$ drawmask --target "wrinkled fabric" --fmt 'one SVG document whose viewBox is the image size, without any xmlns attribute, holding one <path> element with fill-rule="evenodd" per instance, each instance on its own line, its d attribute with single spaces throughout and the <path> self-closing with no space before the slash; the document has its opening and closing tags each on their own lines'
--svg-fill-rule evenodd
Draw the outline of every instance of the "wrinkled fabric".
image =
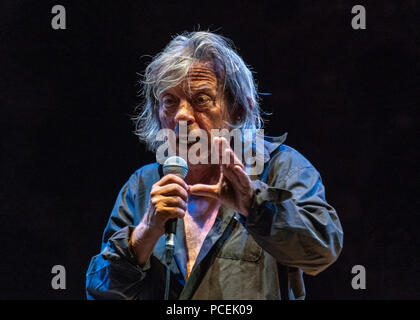
<svg viewBox="0 0 420 320">
<path fill-rule="evenodd" d="M 343 231 L 335 209 L 327 203 L 323 184 L 320 175 L 310 162 L 294 149 L 284 144 L 286 134 L 280 137 L 266 137 L 264 143 L 264 172 L 257 176 L 250 176 L 256 190 L 251 210 L 247 217 L 222 205 L 214 223 L 203 244 L 191 273 L 187 280 L 185 239 L 183 219 L 178 220 L 174 258 L 170 265 L 171 275 L 169 299 L 305 299 L 305 290 L 302 274 L 316 275 L 333 263 L 339 255 L 343 244 Z M 88 299 L 163 299 L 165 286 L 165 236 L 159 239 L 148 262 L 140 267 L 128 250 L 128 242 L 135 227 L 141 220 L 147 209 L 152 185 L 160 180 L 159 167 L 156 162 L 140 168 L 131 176 L 120 192 L 103 235 L 101 252 L 92 258 L 86 276 L 86 293 Z M 279 265 L 286 266 L 287 291 L 281 290 Z M 287 297 L 281 297 L 281 292 L 287 292 Z"/>
</svg>

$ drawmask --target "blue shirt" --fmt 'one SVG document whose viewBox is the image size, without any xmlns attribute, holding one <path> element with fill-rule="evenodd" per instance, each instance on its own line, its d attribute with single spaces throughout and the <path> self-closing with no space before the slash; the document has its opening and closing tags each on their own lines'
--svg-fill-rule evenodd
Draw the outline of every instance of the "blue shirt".
<svg viewBox="0 0 420 320">
<path fill-rule="evenodd" d="M 335 209 L 327 203 L 321 177 L 312 164 L 294 149 L 284 144 L 286 134 L 280 137 L 266 137 L 264 143 L 264 170 L 259 176 L 250 176 L 256 191 L 253 205 L 247 218 L 222 204 L 214 223 L 204 241 L 190 276 L 186 279 L 186 254 L 183 219 L 178 220 L 174 257 L 170 267 L 172 272 L 169 299 L 281 299 L 281 291 L 292 299 L 303 299 L 305 295 L 302 272 L 315 276 L 335 261 L 341 251 L 343 242 L 343 231 Z M 149 260 L 145 265 L 140 266 L 128 250 L 128 242 L 135 227 L 140 222 L 148 207 L 151 188 L 160 179 L 158 163 L 142 166 L 134 173 L 120 191 L 103 236 L 101 252 L 92 259 L 86 275 L 87 299 L 163 299 L 166 269 L 164 235 L 159 239 Z M 286 265 L 286 284 L 281 284 L 279 269 Z"/>
</svg>

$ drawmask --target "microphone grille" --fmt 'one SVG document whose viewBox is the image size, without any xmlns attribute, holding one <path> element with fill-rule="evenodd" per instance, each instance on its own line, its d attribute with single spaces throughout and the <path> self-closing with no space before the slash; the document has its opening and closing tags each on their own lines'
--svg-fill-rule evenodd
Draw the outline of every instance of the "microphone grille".
<svg viewBox="0 0 420 320">
<path fill-rule="evenodd" d="M 162 167 L 163 173 L 164 175 L 173 174 L 178 176 L 183 179 L 185 178 L 188 172 L 188 167 L 187 163 L 182 157 L 176 156 L 172 156 L 167 159 L 164 163 Z"/>
</svg>

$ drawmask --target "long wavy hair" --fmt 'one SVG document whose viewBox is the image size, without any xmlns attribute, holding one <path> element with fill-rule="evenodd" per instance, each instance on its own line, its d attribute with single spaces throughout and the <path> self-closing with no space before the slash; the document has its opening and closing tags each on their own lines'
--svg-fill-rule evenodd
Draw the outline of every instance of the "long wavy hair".
<svg viewBox="0 0 420 320">
<path fill-rule="evenodd" d="M 263 128 L 263 120 L 261 114 L 256 86 L 252 73 L 241 57 L 237 54 L 231 41 L 224 37 L 207 31 L 198 31 L 196 32 L 186 32 L 173 38 L 162 52 L 158 53 L 147 67 L 140 81 L 142 102 L 137 108 L 138 112 L 132 119 L 135 124 L 135 133 L 141 141 L 145 142 L 149 150 L 155 151 L 160 142 L 155 140 L 157 133 L 161 128 L 159 117 L 159 98 L 163 92 L 180 84 L 187 75 L 190 68 L 194 62 L 211 62 L 221 68 L 223 75 L 223 92 L 228 100 L 228 114 L 240 115 L 234 122 L 228 125 L 233 128 L 257 130 Z"/>
</svg>

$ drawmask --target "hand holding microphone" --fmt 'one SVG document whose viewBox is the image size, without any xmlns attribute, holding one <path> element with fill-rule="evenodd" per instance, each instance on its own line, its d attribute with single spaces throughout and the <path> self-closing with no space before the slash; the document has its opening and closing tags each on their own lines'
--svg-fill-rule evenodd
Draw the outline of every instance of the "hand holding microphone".
<svg viewBox="0 0 420 320">
<path fill-rule="evenodd" d="M 188 194 L 188 186 L 183 179 L 187 175 L 188 169 L 187 163 L 180 157 L 175 156 L 167 159 L 162 168 L 164 176 L 151 187 L 149 207 L 142 220 L 134 231 L 130 241 L 136 256 L 139 264 L 143 265 L 149 258 L 159 237 L 166 233 L 166 244 L 173 249 L 173 243 L 176 230 L 176 219 L 184 217 L 187 210 Z"/>
<path fill-rule="evenodd" d="M 184 179 L 188 171 L 188 166 L 184 159 L 174 155 L 166 160 L 162 167 L 163 171 L 163 178 L 153 185 L 150 194 L 150 202 L 149 215 L 151 212 L 150 222 L 152 222 L 149 226 L 155 226 L 169 235 L 169 233 L 176 234 L 176 218 L 183 218 L 187 210 L 188 192 L 188 186 L 183 179 Z"/>
</svg>

